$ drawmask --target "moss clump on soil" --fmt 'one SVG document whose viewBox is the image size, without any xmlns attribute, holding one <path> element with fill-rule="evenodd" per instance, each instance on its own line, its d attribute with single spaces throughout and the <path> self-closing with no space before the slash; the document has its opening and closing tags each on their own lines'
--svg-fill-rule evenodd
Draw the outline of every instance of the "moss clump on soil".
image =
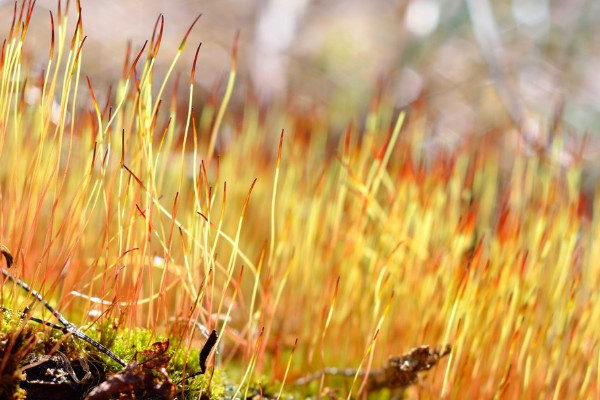
<svg viewBox="0 0 600 400">
<path fill-rule="evenodd" d="M 208 371 L 204 374 L 198 375 L 200 368 L 199 357 L 201 348 L 188 348 L 184 343 L 171 339 L 169 346 L 169 362 L 167 368 L 167 372 L 170 378 L 178 387 L 178 398 L 195 399 L 202 394 L 204 399 L 221 399 L 225 393 L 223 379 L 220 371 Z M 104 345 L 108 347 L 117 355 L 128 362 L 135 360 L 140 352 L 149 348 L 154 343 L 163 341 L 168 339 L 161 336 L 155 337 L 149 329 L 135 328 L 127 332 L 124 332 L 111 323 L 107 322 L 102 324 L 91 327 L 86 333 Z M 109 372 L 116 373 L 123 369 L 119 365 L 106 357 Z M 183 381 L 184 374 L 189 377 Z"/>
<path fill-rule="evenodd" d="M 22 322 L 14 313 L 3 311 L 1 315 L 0 338 L 0 369 L 2 373 L 0 385 L 0 399 L 11 399 L 34 398 L 28 390 L 33 382 L 37 367 L 50 360 L 49 353 L 65 355 L 68 360 L 76 360 L 82 356 L 73 357 L 74 355 L 81 354 L 88 358 L 88 352 L 74 341 L 72 337 L 66 336 L 61 332 L 38 325 Z M 96 365 L 97 361 L 90 357 L 88 364 Z M 56 388 L 60 385 L 41 389 L 49 389 Z M 54 398 L 45 392 L 48 399 Z M 98 369 L 99 373 L 104 371 Z"/>
<path fill-rule="evenodd" d="M 20 371 L 18 359 L 13 356 L 22 346 L 22 339 L 20 336 L 12 337 L 1 331 L 0 336 L 0 353 L 4 354 L 3 359 L 6 358 L 6 362 L 2 369 L 2 374 L 0 377 L 0 398 L 13 399 L 24 399 L 26 394 L 24 390 L 20 387 L 20 383 L 26 376 Z M 13 342 L 12 348 L 8 350 L 9 344 Z"/>
<path fill-rule="evenodd" d="M 31 322 L 24 322 L 10 312 L 1 312 L 2 323 L 0 329 L 0 352 L 5 363 L 0 384 L 0 398 L 14 399 L 33 398 L 40 392 L 47 398 L 84 398 L 92 389 L 113 376 L 117 376 L 124 371 L 122 367 L 89 344 L 65 334 L 60 331 Z M 193 348 L 187 349 L 183 343 L 173 341 L 169 343 L 164 337 L 155 337 L 150 330 L 136 328 L 125 332 L 112 323 L 108 322 L 81 329 L 89 336 L 110 349 L 129 364 L 138 363 L 142 365 L 154 356 L 151 349 L 159 343 L 166 344 L 166 374 L 161 378 L 173 385 L 179 399 L 196 399 L 200 396 L 207 400 L 224 399 L 225 395 L 225 385 L 221 371 L 208 371 L 204 374 L 183 379 L 184 375 L 191 376 L 200 371 L 199 359 L 200 349 Z M 158 376 L 160 371 L 157 366 L 151 373 Z M 87 372 L 91 374 L 85 382 L 82 378 L 86 376 Z M 39 370 L 51 372 L 55 375 L 41 373 Z M 57 374 L 64 378 L 61 382 L 56 378 Z"/>
</svg>

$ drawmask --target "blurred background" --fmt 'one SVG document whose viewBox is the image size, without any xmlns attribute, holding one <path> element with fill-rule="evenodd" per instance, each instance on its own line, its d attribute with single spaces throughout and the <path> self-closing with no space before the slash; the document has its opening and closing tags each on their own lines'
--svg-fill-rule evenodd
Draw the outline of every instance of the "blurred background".
<svg viewBox="0 0 600 400">
<path fill-rule="evenodd" d="M 240 30 L 238 79 L 233 107 L 251 96 L 266 105 L 284 100 L 306 109 L 325 106 L 331 123 L 347 124 L 361 108 L 366 110 L 379 84 L 400 109 L 423 101 L 427 106 L 427 126 L 440 143 L 450 146 L 466 134 L 520 126 L 535 140 L 549 132 L 557 120 L 574 133 L 595 133 L 600 121 L 600 40 L 600 2 L 591 0 L 512 0 L 494 2 L 487 0 L 222 0 L 216 1 L 168 0 L 81 0 L 84 30 L 87 37 L 83 59 L 83 74 L 90 76 L 95 88 L 107 87 L 119 80 L 128 40 L 136 53 L 150 36 L 159 13 L 165 16 L 164 36 L 155 75 L 164 74 L 190 24 L 199 13 L 203 15 L 193 30 L 177 68 L 188 76 L 196 46 L 202 41 L 195 82 L 204 94 L 223 88 L 228 73 L 232 43 L 236 31 Z M 41 0 L 37 2 L 27 43 L 27 53 L 33 62 L 34 73 L 46 67 L 50 37 L 50 10 L 56 15 L 57 1 Z M 5 33 L 9 30 L 14 2 L 1 1 L 0 16 Z M 75 24 L 73 0 L 70 6 L 71 23 Z"/>
</svg>

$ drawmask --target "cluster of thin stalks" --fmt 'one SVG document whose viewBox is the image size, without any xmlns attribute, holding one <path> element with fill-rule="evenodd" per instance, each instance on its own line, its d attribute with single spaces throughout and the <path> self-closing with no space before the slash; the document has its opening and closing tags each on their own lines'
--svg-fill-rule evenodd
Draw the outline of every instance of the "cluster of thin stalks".
<svg viewBox="0 0 600 400">
<path fill-rule="evenodd" d="M 0 63 L 0 240 L 11 249 L 15 259 L 9 274 L 27 283 L 80 328 L 113 320 L 126 335 L 137 327 L 149 328 L 155 335 L 175 336 L 189 347 L 201 348 L 205 333 L 215 328 L 219 337 L 217 364 L 233 376 L 241 394 L 258 375 L 284 383 L 330 366 L 366 371 L 380 367 L 389 354 L 400 354 L 418 345 L 452 344 L 452 354 L 428 373 L 422 384 L 410 389 L 419 398 L 591 398 L 600 394 L 599 344 L 600 202 L 583 214 L 580 158 L 566 167 L 534 152 L 524 142 L 505 132 L 467 140 L 458 148 L 429 156 L 426 117 L 416 108 L 406 117 L 389 106 L 386 94 L 376 93 L 365 118 L 340 134 L 330 130 L 325 112 L 296 113 L 294 107 L 276 106 L 266 112 L 250 99 L 237 114 L 226 109 L 235 84 L 237 38 L 234 42 L 228 81 L 203 104 L 194 104 L 194 75 L 201 62 L 199 45 L 188 78 L 179 80 L 172 72 L 198 18 L 192 22 L 162 82 L 156 82 L 153 75 L 165 21 L 159 15 L 150 42 L 128 48 L 121 78 L 114 89 L 102 94 L 80 68 L 85 52 L 84 23 L 80 17 L 73 28 L 62 5 L 49 15 L 49 62 L 41 73 L 30 71 L 23 53 L 34 3 L 27 1 L 15 6 L 15 20 L 2 47 Z M 2 282 L 0 305 L 47 321 L 53 316 L 9 279 Z M 358 377 L 341 384 L 343 396 L 357 395 L 364 382 Z M 557 133 L 547 151 L 563 151 L 563 137 Z M 311 389 L 323 391 L 332 381 L 324 376 Z"/>
</svg>

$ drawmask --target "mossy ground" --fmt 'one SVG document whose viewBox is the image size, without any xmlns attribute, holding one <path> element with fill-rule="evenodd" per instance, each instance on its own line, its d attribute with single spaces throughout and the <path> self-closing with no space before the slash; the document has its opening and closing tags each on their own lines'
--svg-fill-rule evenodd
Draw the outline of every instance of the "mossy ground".
<svg viewBox="0 0 600 400">
<path fill-rule="evenodd" d="M 25 398 L 26 392 L 19 386 L 28 381 L 26 372 L 19 372 L 21 368 L 50 354 L 60 352 L 72 361 L 82 358 L 101 371 L 102 378 L 119 373 L 123 368 L 91 345 L 59 331 L 32 323 L 25 323 L 7 312 L 3 312 L 0 333 L 1 354 L 5 355 L 10 345 L 12 357 L 8 357 L 9 365 L 5 366 L 0 387 L 0 398 Z M 199 360 L 200 349 L 193 348 L 188 349 L 178 342 L 170 342 L 168 352 L 170 359 L 166 370 L 170 379 L 177 384 L 177 399 L 197 399 L 201 394 L 203 399 L 220 400 L 226 398 L 226 391 L 231 391 L 232 385 L 227 385 L 225 379 L 226 373 L 218 368 L 204 375 L 195 374 L 200 371 Z M 130 362 L 136 361 L 143 362 L 142 351 L 151 347 L 153 342 L 167 340 L 147 330 L 138 328 L 124 332 L 118 329 L 111 323 L 106 322 L 84 330 L 87 335 L 108 347 L 121 358 Z M 257 380 L 249 385 L 249 393 L 255 393 L 259 384 Z M 50 394 L 53 388 L 49 384 L 46 389 Z M 187 378 L 183 384 L 183 376 L 193 376 Z M 96 380 L 95 385 L 102 383 Z"/>
</svg>

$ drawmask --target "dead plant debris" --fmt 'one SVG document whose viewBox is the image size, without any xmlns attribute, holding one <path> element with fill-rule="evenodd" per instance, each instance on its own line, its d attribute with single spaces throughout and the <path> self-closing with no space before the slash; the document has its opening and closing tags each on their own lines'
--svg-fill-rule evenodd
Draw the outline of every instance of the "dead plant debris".
<svg viewBox="0 0 600 400">
<path fill-rule="evenodd" d="M 427 371 L 433 367 L 445 356 L 451 352 L 451 345 L 432 347 L 425 345 L 417 347 L 402 355 L 391 355 L 382 367 L 368 372 L 366 384 L 366 391 L 371 392 L 386 389 L 394 390 L 403 389 L 418 382 L 420 372 Z M 313 374 L 295 381 L 295 385 L 304 385 L 325 375 L 341 376 L 348 377 L 364 377 L 367 372 L 353 369 L 326 368 Z"/>
<path fill-rule="evenodd" d="M 414 348 L 409 352 L 400 356 L 390 356 L 382 368 L 371 371 L 368 378 L 367 385 L 367 391 L 373 391 L 380 390 L 385 388 L 394 389 L 400 389 L 411 385 L 417 382 L 419 373 L 430 369 L 438 363 L 440 359 L 449 354 L 451 350 L 451 346 L 447 345 L 440 347 L 432 348 L 429 346 L 422 346 Z"/>
<path fill-rule="evenodd" d="M 169 340 L 161 342 L 157 342 L 153 344 L 151 349 L 142 351 L 140 355 L 143 361 L 135 361 L 127 365 L 123 371 L 113 375 L 96 387 L 86 396 L 85 400 L 108 400 L 116 397 L 120 399 L 141 399 L 170 400 L 174 398 L 176 393 L 176 386 L 169 377 L 166 368 L 171 356 L 167 352 L 169 345 Z"/>
</svg>

